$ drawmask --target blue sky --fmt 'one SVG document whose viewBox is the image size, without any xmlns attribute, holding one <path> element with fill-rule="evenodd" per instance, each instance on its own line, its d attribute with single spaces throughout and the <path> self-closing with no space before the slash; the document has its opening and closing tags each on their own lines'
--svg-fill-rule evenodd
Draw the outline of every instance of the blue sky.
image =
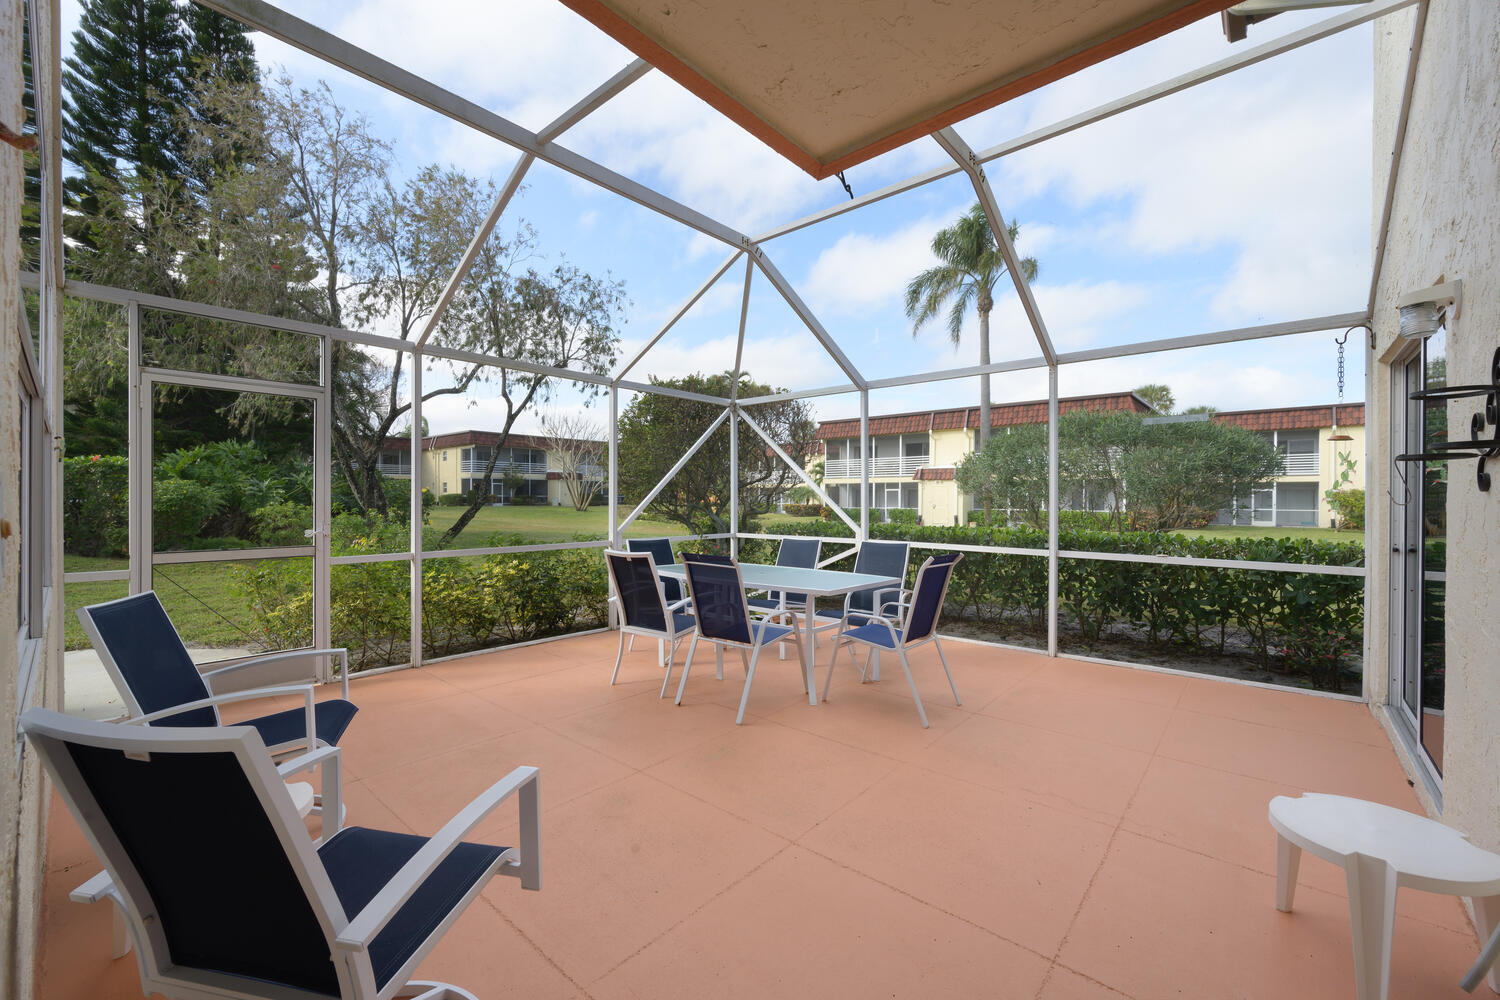
<svg viewBox="0 0 1500 1000">
<path fill-rule="evenodd" d="M 987 165 L 1002 212 L 1021 223 L 1020 250 L 1041 260 L 1036 296 L 1059 350 L 1072 350 L 1358 310 L 1366 303 L 1372 239 L 1371 32 L 1366 25 Z M 288 1 L 285 9 L 535 130 L 630 61 L 628 52 L 554 0 L 461 0 Z M 905 281 L 932 262 L 927 243 L 975 200 L 968 182 L 956 176 L 765 244 L 765 249 L 864 374 L 883 377 L 972 364 L 978 359 L 973 318 L 956 350 L 941 323 L 914 335 L 900 305 Z M 654 71 L 562 139 L 561 143 L 743 231 L 754 233 L 847 198 L 836 180 L 814 181 L 664 76 Z M 623 331 L 622 357 L 630 357 L 728 255 L 715 241 L 540 163 L 501 225 L 523 217 L 540 233 L 540 254 L 623 279 L 631 302 Z M 1336 394 L 1334 332 L 1063 368 L 1063 394 L 1127 390 L 1146 381 L 1169 383 L 1181 404 L 1240 408 L 1331 402 Z M 1231 54 L 1214 16 L 956 126 L 971 147 L 986 147 Z M 517 158 L 506 146 L 258 35 L 259 60 L 306 86 L 325 78 L 341 101 L 364 112 L 393 144 L 398 176 L 435 161 L 501 180 Z M 762 276 L 756 275 L 747 329 L 746 368 L 760 381 L 801 389 L 843 381 L 838 370 Z M 736 264 L 632 374 L 669 376 L 731 367 L 744 269 Z M 924 138 L 847 172 L 857 194 L 947 162 L 935 143 Z M 872 413 L 960 405 L 978 401 L 974 379 L 876 393 Z M 501 406 L 483 389 L 428 405 L 429 425 L 434 432 L 492 424 Z M 1000 298 L 991 321 L 994 360 L 1036 356 L 1036 343 L 1012 293 Z M 995 401 L 1045 396 L 1045 371 L 994 377 Z M 1331 15 L 1327 10 L 1283 15 L 1251 28 L 1250 46 Z M 1363 351 L 1352 335 L 1346 399 L 1363 397 Z M 820 417 L 853 415 L 859 404 L 853 395 L 813 399 Z M 549 405 L 572 411 L 580 397 L 562 388 Z M 76 24 L 77 4 L 64 2 L 65 25 Z"/>
</svg>

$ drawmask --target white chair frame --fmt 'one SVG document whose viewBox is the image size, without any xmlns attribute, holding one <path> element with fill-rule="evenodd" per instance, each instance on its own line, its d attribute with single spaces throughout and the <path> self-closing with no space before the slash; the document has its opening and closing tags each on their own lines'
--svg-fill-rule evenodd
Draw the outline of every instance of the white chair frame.
<svg viewBox="0 0 1500 1000">
<path fill-rule="evenodd" d="M 659 698 L 666 695 L 677 645 L 690 633 L 676 630 L 675 613 L 690 605 L 690 597 L 668 604 L 660 575 L 650 553 L 606 549 L 604 553 L 611 596 L 609 600 L 614 603 L 620 615 L 620 639 L 610 684 L 615 685 L 625 652 L 628 637 L 632 650 L 634 636 L 656 639 L 658 644 L 658 660 L 666 667 Z M 663 618 L 666 628 L 662 631 L 626 624 L 624 620 L 624 606 L 619 597 L 618 583 L 609 556 L 619 556 L 634 560 L 644 557 L 651 560 L 652 572 L 663 611 Z"/>
<path fill-rule="evenodd" d="M 417 966 L 494 874 L 518 877 L 524 889 L 540 890 L 539 771 L 534 767 L 519 767 L 474 799 L 408 860 L 358 914 L 346 915 L 286 788 L 283 772 L 274 765 L 256 730 L 250 727 L 179 728 L 126 726 L 82 720 L 38 708 L 23 715 L 20 729 L 28 736 L 80 742 L 137 756 L 183 749 L 231 753 L 239 759 L 326 937 L 344 1000 L 390 1000 L 419 997 L 423 1000 L 476 1000 L 470 992 L 448 984 L 408 979 Z M 126 933 L 116 930 L 117 957 L 135 946 L 144 996 L 159 993 L 175 1000 L 283 1000 L 307 995 L 278 984 L 176 966 L 172 962 L 164 930 L 155 916 L 150 897 L 121 843 L 107 824 L 81 822 L 86 838 L 107 869 L 71 894 L 76 901 L 112 901 L 125 916 Z M 373 939 L 436 868 L 489 813 L 513 795 L 518 796 L 521 846 L 504 852 L 381 990 L 377 989 L 368 948 Z M 93 800 L 82 775 L 66 753 L 42 753 L 43 762 L 73 816 L 84 817 Z"/>
<path fill-rule="evenodd" d="M 722 681 L 722 652 L 725 647 L 739 649 L 744 664 L 745 681 L 736 719 L 736 725 L 742 724 L 760 653 L 764 646 L 766 628 L 775 624 L 772 620 L 776 614 L 774 609 L 764 616 L 756 617 L 746 600 L 742 576 L 738 562 L 731 564 L 737 579 L 737 591 L 745 609 L 752 642 L 747 644 L 733 640 L 702 636 L 701 625 L 694 629 L 674 704 L 681 705 L 697 644 L 700 638 L 716 647 L 716 659 L 718 678 Z M 793 641 L 797 651 L 800 668 L 799 672 L 805 688 L 807 684 L 806 659 L 801 638 L 801 628 L 793 615 L 790 625 L 784 626 L 792 629 L 792 636 L 787 637 L 785 641 Z M 692 592 L 692 577 L 690 572 L 684 575 L 695 608 L 701 606 Z M 747 650 L 750 657 L 745 661 Z"/>
<path fill-rule="evenodd" d="M 287 688 L 288 680 L 275 686 L 237 688 L 221 693 L 216 690 L 217 684 L 229 679 L 240 680 L 242 672 L 253 669 L 287 665 L 306 660 L 312 661 L 313 672 L 301 680 L 306 683 L 328 683 L 328 678 L 319 676 L 316 670 L 318 663 L 337 659 L 342 698 L 349 701 L 349 683 L 348 654 L 346 648 L 290 650 L 251 658 L 200 673 L 212 697 L 181 705 L 153 714 L 150 719 L 164 718 L 185 711 L 201 708 L 212 708 L 217 718 L 219 704 L 300 692 L 300 687 Z M 89 612 L 96 608 L 106 608 L 118 602 L 112 601 L 77 609 L 76 614 L 90 642 L 127 707 L 130 721 L 146 721 L 141 705 L 98 630 Z M 268 748 L 274 758 L 300 751 L 305 754 L 311 750 L 299 741 Z M 325 816 L 325 794 L 315 797 L 312 812 Z M 312 734 L 313 716 L 310 709 L 306 723 L 308 733 Z M 336 815 L 335 828 L 342 824 L 343 814 L 339 811 Z M 134 594 L 117 600 L 129 600 L 141 596 Z M 326 787 L 329 783 L 325 773 L 321 784 Z M 340 773 L 336 768 L 333 777 L 338 778 Z"/>
<path fill-rule="evenodd" d="M 847 630 L 841 629 L 835 641 L 833 653 L 825 680 L 823 700 L 827 700 L 834 668 L 841 648 L 845 644 L 860 642 L 870 646 L 870 662 L 878 664 L 878 654 L 886 650 L 895 652 L 903 669 L 923 727 L 928 729 L 929 721 L 910 668 L 907 652 L 930 643 L 934 645 L 957 705 L 962 703 L 939 640 L 936 618 L 929 636 L 908 643 L 904 641 L 905 614 L 895 616 L 875 615 L 865 624 L 882 625 L 888 630 L 893 645 L 885 647 L 845 634 Z M 924 575 L 930 570 L 933 559 L 929 557 L 919 569 L 914 587 L 908 593 L 913 595 L 920 591 Z M 946 600 L 946 594 L 953 577 L 953 568 L 949 567 L 948 575 L 938 599 L 937 612 L 939 617 Z M 867 676 L 867 668 L 860 667 L 862 684 Z M 901 607 L 909 608 L 911 602 L 900 602 Z M 881 610 L 899 603 L 887 602 Z M 851 649 L 850 656 L 854 661 L 854 653 Z"/>
</svg>

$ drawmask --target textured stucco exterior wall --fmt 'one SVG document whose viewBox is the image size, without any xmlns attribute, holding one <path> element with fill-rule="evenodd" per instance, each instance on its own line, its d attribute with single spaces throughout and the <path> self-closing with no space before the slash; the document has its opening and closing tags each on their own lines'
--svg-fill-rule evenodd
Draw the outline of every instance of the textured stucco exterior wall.
<svg viewBox="0 0 1500 1000">
<path fill-rule="evenodd" d="M 1448 378 L 1453 384 L 1488 381 L 1490 360 L 1500 341 L 1500 4 L 1485 0 L 1431 0 L 1385 258 L 1377 284 L 1370 388 L 1377 415 L 1390 413 L 1390 364 L 1398 353 L 1396 300 L 1403 294 L 1454 278 L 1463 280 L 1462 312 L 1448 328 Z M 1471 462 L 1455 467 L 1448 498 L 1445 745 L 1442 793 L 1444 819 L 1486 848 L 1500 851 L 1500 619 L 1495 614 L 1497 575 L 1500 571 L 1500 488 L 1482 494 L 1475 486 Z M 1371 437 L 1372 555 L 1372 608 L 1368 690 L 1373 702 L 1387 701 L 1390 449 L 1384 425 L 1374 425 Z M 1378 224 L 1400 101 L 1414 11 L 1382 18 L 1375 26 L 1374 206 Z M 1450 403 L 1449 426 L 1466 431 L 1476 400 Z"/>
<path fill-rule="evenodd" d="M 3 540 L 3 572 L 0 576 L 0 690 L 0 996 L 28 1000 L 33 994 L 43 863 L 47 791 L 35 754 L 20 750 L 15 738 L 17 717 L 26 706 L 18 704 L 17 613 L 21 533 L 18 521 L 20 456 L 19 343 L 14 326 L 18 312 L 18 232 L 23 194 L 23 155 L 8 145 L 0 145 L 0 288 L 0 402 L 0 514 L 12 525 L 9 537 Z M 0 121 L 17 133 L 23 124 L 21 53 L 23 29 L 20 4 L 7 4 L 0 14 Z M 60 646 L 54 634 L 44 653 L 33 690 L 32 703 L 53 706 L 60 704 Z M 41 461 L 37 473 L 46 475 L 56 467 Z M 44 16 L 56 16 L 52 5 L 43 3 Z M 53 628 L 61 621 L 54 605 Z"/>
</svg>

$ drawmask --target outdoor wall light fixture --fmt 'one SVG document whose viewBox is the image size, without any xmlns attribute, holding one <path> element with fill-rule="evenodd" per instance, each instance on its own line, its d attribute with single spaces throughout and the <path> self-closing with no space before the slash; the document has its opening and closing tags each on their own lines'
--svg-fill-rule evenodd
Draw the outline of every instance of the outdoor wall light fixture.
<svg viewBox="0 0 1500 1000">
<path fill-rule="evenodd" d="M 1462 281 L 1455 280 L 1411 293 L 1398 300 L 1400 338 L 1408 340 L 1423 340 L 1433 335 L 1449 321 L 1457 316 L 1462 293 Z"/>
</svg>

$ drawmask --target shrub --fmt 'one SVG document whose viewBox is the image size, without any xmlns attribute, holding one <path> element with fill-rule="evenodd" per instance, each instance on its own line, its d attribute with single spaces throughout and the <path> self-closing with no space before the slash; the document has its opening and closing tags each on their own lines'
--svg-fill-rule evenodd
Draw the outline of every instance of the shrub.
<svg viewBox="0 0 1500 1000">
<path fill-rule="evenodd" d="M 1364 530 L 1365 522 L 1365 493 L 1363 489 L 1348 488 L 1325 493 L 1325 498 L 1336 516 L 1340 528 Z"/>
<path fill-rule="evenodd" d="M 152 519 L 154 543 L 157 550 L 188 548 L 193 540 L 197 539 L 205 524 L 223 506 L 222 498 L 214 489 L 203 483 L 191 480 L 160 478 L 153 483 L 153 504 Z"/>
<path fill-rule="evenodd" d="M 65 458 L 63 475 L 63 517 L 64 551 L 69 554 L 100 557 L 125 556 L 128 551 L 128 463 L 124 457 L 91 455 Z"/>
<path fill-rule="evenodd" d="M 468 494 L 458 493 L 448 493 L 439 495 L 437 502 L 439 506 L 467 506 L 469 502 L 469 498 Z"/>
<path fill-rule="evenodd" d="M 251 518 L 253 537 L 259 544 L 269 546 L 306 545 L 309 541 L 303 532 L 312 527 L 314 520 L 313 510 L 310 505 L 290 502 L 283 502 L 262 507 L 252 512 Z"/>
<path fill-rule="evenodd" d="M 789 516 L 800 517 L 818 517 L 825 509 L 820 503 L 788 503 L 783 506 L 783 513 Z"/>
<path fill-rule="evenodd" d="M 1338 689 L 1338 664 L 1362 646 L 1364 580 L 1353 576 L 1068 558 L 1059 560 L 1059 613 L 1075 624 L 1086 640 L 1098 639 L 1121 625 L 1141 629 L 1150 641 L 1223 654 L 1231 628 L 1239 631 L 1262 666 L 1285 671 L 1309 686 Z M 956 568 L 948 594 L 950 612 L 972 614 L 980 623 L 1044 628 L 1047 591 L 1046 532 L 1028 527 L 1011 528 L 970 525 L 961 527 L 872 524 L 871 537 L 928 543 L 992 546 L 1038 551 L 1038 556 L 968 552 Z M 1363 544 L 1288 538 L 1191 538 L 1176 533 L 1062 530 L 1058 542 L 1063 550 L 1319 565 L 1361 565 Z M 842 522 L 782 525 L 779 534 L 848 537 L 853 533 Z M 909 565 L 909 586 L 923 559 L 932 551 L 914 550 Z M 833 564 L 832 569 L 853 569 L 852 556 Z"/>
<path fill-rule="evenodd" d="M 904 508 L 888 508 L 885 515 L 887 523 L 901 525 L 914 526 L 918 524 L 919 519 L 916 511 Z"/>
</svg>

